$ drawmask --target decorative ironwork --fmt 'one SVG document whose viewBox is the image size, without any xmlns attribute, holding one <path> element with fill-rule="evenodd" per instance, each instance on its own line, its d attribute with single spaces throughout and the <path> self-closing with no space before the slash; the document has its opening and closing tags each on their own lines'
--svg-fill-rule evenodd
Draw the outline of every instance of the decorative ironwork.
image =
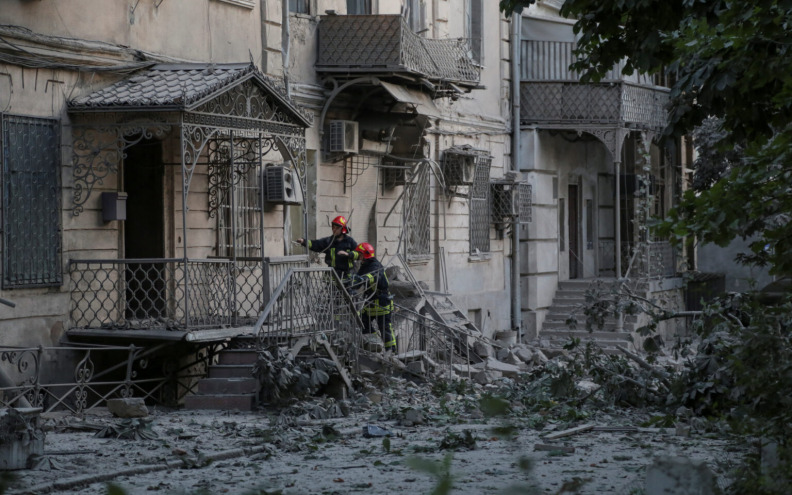
<svg viewBox="0 0 792 495">
<path fill-rule="evenodd" d="M 250 170 L 260 165 L 259 157 L 270 151 L 275 145 L 274 139 L 224 138 L 215 138 L 209 140 L 207 144 L 208 159 L 209 201 L 209 214 L 211 218 L 215 217 L 217 209 L 232 187 L 247 179 Z M 230 155 L 232 148 L 234 154 L 233 159 Z"/>
<path fill-rule="evenodd" d="M 124 151 L 129 147 L 145 139 L 162 138 L 170 131 L 171 126 L 154 120 L 145 124 L 131 123 L 84 125 L 75 125 L 72 129 L 73 151 L 73 208 L 72 215 L 77 216 L 84 211 L 84 206 L 96 185 L 102 185 L 108 175 L 117 173 L 122 160 L 125 156 Z"/>
<path fill-rule="evenodd" d="M 26 400 L 32 407 L 42 408 L 44 412 L 66 410 L 78 414 L 88 409 L 103 405 L 110 398 L 137 397 L 153 403 L 174 406 L 190 391 L 196 376 L 204 376 L 214 343 L 198 349 L 183 348 L 183 355 L 174 355 L 174 348 L 166 344 L 160 344 L 149 348 L 132 346 L 72 346 L 26 348 L 0 347 L 0 365 L 8 364 L 3 371 L 17 384 L 0 386 L 0 407 L 22 407 Z M 148 369 L 151 362 L 162 363 L 163 370 L 169 368 L 168 373 L 156 373 Z M 63 374 L 62 365 L 68 360 L 77 363 L 70 374 Z M 42 377 L 59 377 L 50 383 L 42 383 Z"/>
<path fill-rule="evenodd" d="M 2 286 L 6 288 L 56 286 L 62 283 L 61 256 L 60 182 L 60 153 L 59 124 L 58 120 L 2 115 L 2 131 L 0 135 L 0 165 L 2 169 L 2 238 L 3 242 L 2 261 Z"/>
<path fill-rule="evenodd" d="M 451 82 L 468 87 L 477 87 L 480 79 L 480 68 L 470 56 L 470 49 L 466 41 L 461 39 L 428 39 L 417 35 L 411 30 L 401 15 L 368 15 L 364 16 L 323 16 L 319 25 L 319 48 L 316 66 L 318 72 L 369 73 L 386 73 L 401 72 L 420 75 L 433 82 Z"/>
<path fill-rule="evenodd" d="M 595 84 L 563 81 L 521 82 L 520 91 L 520 125 L 565 125 L 571 129 L 576 129 L 581 125 L 591 124 L 602 125 L 624 126 L 628 125 L 644 129 L 661 130 L 667 124 L 667 113 L 666 109 L 669 99 L 669 89 L 654 87 L 647 87 L 625 82 L 599 83 Z"/>
</svg>

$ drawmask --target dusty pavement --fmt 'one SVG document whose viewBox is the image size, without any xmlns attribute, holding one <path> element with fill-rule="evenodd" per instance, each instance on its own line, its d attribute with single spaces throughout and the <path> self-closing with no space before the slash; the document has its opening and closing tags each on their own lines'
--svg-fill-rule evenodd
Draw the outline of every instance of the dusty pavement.
<svg viewBox="0 0 792 495">
<path fill-rule="evenodd" d="M 494 390 L 495 385 L 456 392 L 451 387 L 443 389 L 392 377 L 388 384 L 342 401 L 311 399 L 278 410 L 249 413 L 151 409 L 149 416 L 142 420 L 114 418 L 106 409 L 91 410 L 81 417 L 60 413 L 45 414 L 41 422 L 46 431 L 45 454 L 34 469 L 16 471 L 17 478 L 8 493 L 107 494 L 107 482 L 122 487 L 127 494 L 195 494 L 199 493 L 262 494 L 432 493 L 443 479 L 444 464 L 449 467 L 452 494 L 557 493 L 603 494 L 642 494 L 646 470 L 657 455 L 683 456 L 705 461 L 722 486 L 728 483 L 736 463 L 747 450 L 736 439 L 683 429 L 640 428 L 650 417 L 649 413 L 604 407 L 578 414 L 571 421 L 516 414 L 488 418 L 481 412 L 479 399 Z M 367 425 L 376 425 L 390 433 L 390 437 L 364 436 Z M 583 425 L 585 430 L 553 440 L 546 436 Z M 498 386 L 510 385 L 505 379 Z"/>
</svg>

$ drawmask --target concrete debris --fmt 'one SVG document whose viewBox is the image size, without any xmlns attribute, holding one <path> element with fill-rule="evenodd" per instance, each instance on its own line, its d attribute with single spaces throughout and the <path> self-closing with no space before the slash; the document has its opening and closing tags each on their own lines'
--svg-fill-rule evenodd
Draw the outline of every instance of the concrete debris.
<svg viewBox="0 0 792 495">
<path fill-rule="evenodd" d="M 110 413 L 119 418 L 135 418 L 146 417 L 149 413 L 144 401 L 143 398 L 117 398 L 107 400 L 107 407 Z"/>
<path fill-rule="evenodd" d="M 500 371 L 492 370 L 482 370 L 477 373 L 473 376 L 473 380 L 477 383 L 483 385 L 489 384 L 502 377 L 503 375 Z"/>
</svg>

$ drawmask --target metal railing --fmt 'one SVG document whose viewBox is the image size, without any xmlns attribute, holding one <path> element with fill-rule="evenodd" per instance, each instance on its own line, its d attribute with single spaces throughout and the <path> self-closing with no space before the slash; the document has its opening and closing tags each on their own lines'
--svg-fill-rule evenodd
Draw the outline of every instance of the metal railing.
<svg viewBox="0 0 792 495">
<path fill-rule="evenodd" d="M 463 39 L 429 39 L 419 36 L 412 31 L 400 15 L 366 15 L 338 16 L 321 16 L 319 27 L 319 43 L 316 69 L 321 72 L 395 72 L 418 73 L 430 80 L 451 81 L 464 85 L 478 85 L 480 78 L 480 68 L 471 57 L 467 41 Z"/>
<path fill-rule="evenodd" d="M 667 124 L 667 115 L 666 106 L 669 100 L 669 90 L 665 88 L 644 86 L 638 84 L 620 81 L 604 83 L 583 83 L 567 81 L 523 81 L 520 88 L 520 120 L 522 124 L 600 124 L 621 125 L 632 124 L 651 129 L 661 129 Z"/>
<path fill-rule="evenodd" d="M 347 292 L 334 270 L 328 267 L 318 268 L 291 268 L 273 293 L 267 305 L 261 313 L 253 328 L 258 338 L 259 348 L 293 343 L 297 338 L 322 335 L 330 344 L 343 350 L 347 357 L 356 363 L 358 350 L 360 345 L 362 324 L 358 315 L 359 304 Z"/>
<path fill-rule="evenodd" d="M 29 348 L 0 346 L 0 407 L 40 407 L 43 411 L 66 410 L 76 413 L 105 404 L 108 399 L 116 398 L 139 397 L 150 403 L 175 406 L 181 398 L 194 388 L 197 379 L 204 375 L 212 352 L 193 352 L 190 358 L 174 359 L 172 349 L 166 343 L 148 348 L 131 346 L 91 346 L 33 347 Z M 64 363 L 77 363 L 72 370 L 64 369 Z"/>
<path fill-rule="evenodd" d="M 72 260 L 68 265 L 71 282 L 70 315 L 72 328 L 139 329 L 159 328 L 180 330 L 232 326 L 248 326 L 255 322 L 268 300 L 273 288 L 282 279 L 289 268 L 307 265 L 307 255 L 260 259 L 248 258 L 234 260 L 224 259 L 195 260 L 161 259 Z"/>
</svg>

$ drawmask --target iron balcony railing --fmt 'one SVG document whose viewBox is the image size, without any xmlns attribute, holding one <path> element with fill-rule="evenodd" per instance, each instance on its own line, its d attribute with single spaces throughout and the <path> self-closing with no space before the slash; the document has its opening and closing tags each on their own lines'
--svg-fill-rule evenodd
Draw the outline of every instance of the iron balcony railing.
<svg viewBox="0 0 792 495">
<path fill-rule="evenodd" d="M 433 82 L 450 82 L 469 87 L 477 87 L 480 80 L 480 68 L 472 58 L 467 41 L 463 39 L 428 39 L 415 34 L 400 15 L 332 15 L 321 17 L 319 25 L 319 43 L 316 67 L 317 72 L 372 74 L 405 73 L 421 76 Z"/>
<path fill-rule="evenodd" d="M 669 99 L 669 90 L 657 87 L 648 87 L 629 82 L 587 83 L 560 81 L 523 81 L 520 88 L 520 125 L 604 125 L 661 130 L 667 123 L 667 106 Z"/>
<path fill-rule="evenodd" d="M 206 260 L 152 259 L 74 260 L 68 265 L 71 283 L 70 312 L 71 327 L 85 329 L 153 329 L 186 330 L 208 328 L 251 326 L 268 301 L 273 288 L 280 282 L 288 268 L 307 265 L 307 256 L 290 256 L 277 258 L 211 259 Z"/>
<path fill-rule="evenodd" d="M 599 83 L 580 83 L 581 74 L 570 70 L 570 65 L 577 61 L 574 51 L 576 46 L 574 42 L 529 40 L 523 40 L 521 45 L 520 72 L 520 121 L 522 125 L 604 125 L 635 127 L 649 129 L 662 129 L 667 124 L 667 109 L 669 90 L 659 78 L 638 74 L 626 75 L 622 73 L 624 62 L 616 64 Z"/>
</svg>

